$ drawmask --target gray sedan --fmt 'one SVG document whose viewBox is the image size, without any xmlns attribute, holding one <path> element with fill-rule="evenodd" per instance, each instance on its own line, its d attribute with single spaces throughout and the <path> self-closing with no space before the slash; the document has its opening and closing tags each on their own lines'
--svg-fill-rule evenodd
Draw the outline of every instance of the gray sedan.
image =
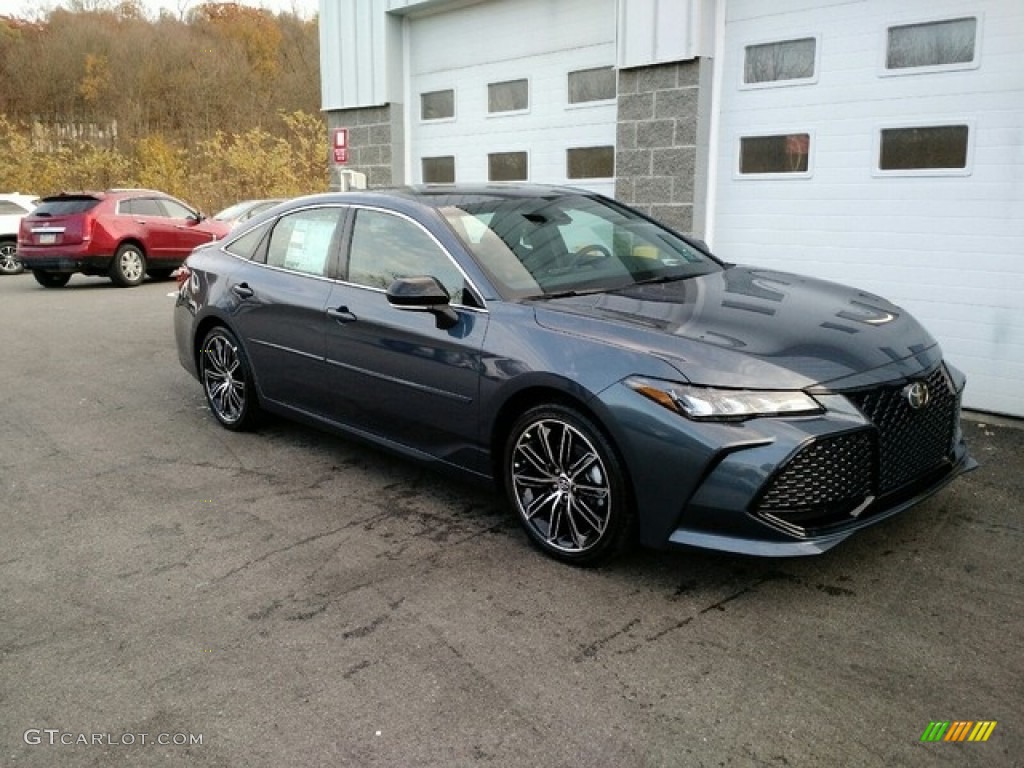
<svg viewBox="0 0 1024 768">
<path fill-rule="evenodd" d="M 229 430 L 252 428 L 265 410 L 355 437 L 450 471 L 498 483 L 534 544 L 553 557 L 576 564 L 601 563 L 634 540 L 651 547 L 691 546 L 770 556 L 817 554 L 927 497 L 973 466 L 958 421 L 964 377 L 944 359 L 936 341 L 904 310 L 875 295 L 807 277 L 722 263 L 703 246 L 606 197 L 575 189 L 528 186 L 414 188 L 300 197 L 190 255 L 182 275 L 174 322 L 180 361 L 201 383 L 214 417 Z"/>
</svg>

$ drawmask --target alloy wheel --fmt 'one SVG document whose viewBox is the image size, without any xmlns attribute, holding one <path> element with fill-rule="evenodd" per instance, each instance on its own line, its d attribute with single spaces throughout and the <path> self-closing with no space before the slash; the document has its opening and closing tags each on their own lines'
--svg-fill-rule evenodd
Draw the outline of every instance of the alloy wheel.
<svg viewBox="0 0 1024 768">
<path fill-rule="evenodd" d="M 7 274 L 17 274 L 23 271 L 24 268 L 21 262 L 16 258 L 17 249 L 15 243 L 5 241 L 0 244 L 0 273 Z"/>
<path fill-rule="evenodd" d="M 520 433 L 512 449 L 510 473 L 511 489 L 517 510 L 530 531 L 542 545 L 568 555 L 584 554 L 595 548 L 604 536 L 613 514 L 611 479 L 600 452 L 582 431 L 563 419 L 545 418 L 533 422 Z"/>
<path fill-rule="evenodd" d="M 218 419 L 227 425 L 237 424 L 245 416 L 246 398 L 246 385 L 245 372 L 237 345 L 223 335 L 214 333 L 207 340 L 202 352 L 203 362 L 202 368 L 203 382 L 208 401 Z"/>
</svg>

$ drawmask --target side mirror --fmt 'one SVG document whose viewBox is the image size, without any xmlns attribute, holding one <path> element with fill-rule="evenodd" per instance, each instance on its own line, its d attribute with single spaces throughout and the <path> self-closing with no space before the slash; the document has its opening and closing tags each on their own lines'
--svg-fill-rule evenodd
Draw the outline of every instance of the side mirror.
<svg viewBox="0 0 1024 768">
<path fill-rule="evenodd" d="M 387 290 L 386 295 L 388 302 L 397 309 L 413 311 L 425 311 L 435 315 L 438 328 L 446 329 L 458 324 L 459 316 L 450 305 L 450 295 L 435 277 L 427 276 L 421 277 L 409 277 L 396 279 Z"/>
</svg>

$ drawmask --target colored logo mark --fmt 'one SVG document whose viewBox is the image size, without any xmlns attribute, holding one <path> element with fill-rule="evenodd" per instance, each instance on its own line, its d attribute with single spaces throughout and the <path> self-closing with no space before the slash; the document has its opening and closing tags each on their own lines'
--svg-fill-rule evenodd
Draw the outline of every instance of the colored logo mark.
<svg viewBox="0 0 1024 768">
<path fill-rule="evenodd" d="M 988 740 L 995 728 L 997 721 L 932 721 L 922 734 L 920 742 L 936 742 L 940 741 L 957 742 L 983 742 Z"/>
</svg>

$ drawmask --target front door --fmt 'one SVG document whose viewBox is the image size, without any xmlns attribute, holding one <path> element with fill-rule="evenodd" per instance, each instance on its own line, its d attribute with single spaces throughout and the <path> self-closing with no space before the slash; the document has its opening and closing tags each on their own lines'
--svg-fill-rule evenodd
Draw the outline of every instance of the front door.
<svg viewBox="0 0 1024 768">
<path fill-rule="evenodd" d="M 422 226 L 398 214 L 362 208 L 355 213 L 345 281 L 336 284 L 328 301 L 330 321 L 326 335 L 326 360 L 332 384 L 332 403 L 335 419 L 434 456 L 450 456 L 455 447 L 478 440 L 480 353 L 489 318 L 454 260 Z M 398 277 L 429 276 L 437 278 L 449 293 L 459 320 L 452 327 L 440 328 L 433 314 L 397 309 L 389 304 L 384 291 Z"/>
</svg>

